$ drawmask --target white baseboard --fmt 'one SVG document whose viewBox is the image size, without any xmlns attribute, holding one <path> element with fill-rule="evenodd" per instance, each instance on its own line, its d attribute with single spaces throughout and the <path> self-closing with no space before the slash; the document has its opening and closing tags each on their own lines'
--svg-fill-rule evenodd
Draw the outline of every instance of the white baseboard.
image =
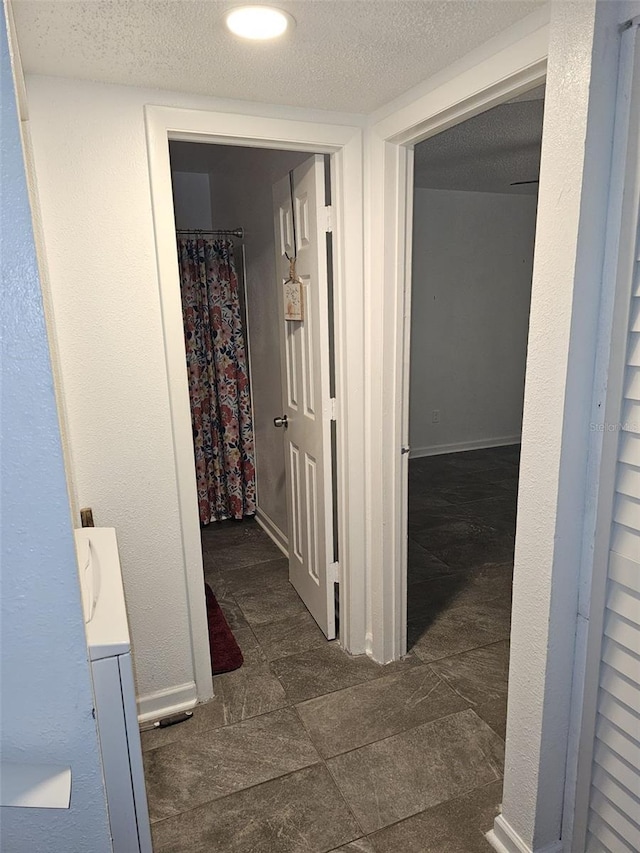
<svg viewBox="0 0 640 853">
<path fill-rule="evenodd" d="M 410 458 L 417 458 L 480 449 L 512 445 L 521 443 L 521 435 L 508 436 L 490 439 L 484 439 L 425 447 L 412 447 L 410 453 Z"/>
<path fill-rule="evenodd" d="M 178 686 L 139 697 L 137 702 L 138 714 L 138 719 L 140 723 L 152 721 L 191 709 L 197 704 L 197 692 L 196 685 L 193 681 Z"/>
<path fill-rule="evenodd" d="M 288 538 L 266 513 L 257 506 L 255 519 L 258 524 L 272 540 L 285 556 L 289 557 L 288 546 Z"/>
<path fill-rule="evenodd" d="M 493 829 L 487 833 L 485 837 L 490 845 L 499 853 L 562 853 L 563 849 L 562 842 L 558 841 L 544 847 L 534 849 L 529 846 L 510 825 L 501 813 L 495 820 Z"/>
</svg>

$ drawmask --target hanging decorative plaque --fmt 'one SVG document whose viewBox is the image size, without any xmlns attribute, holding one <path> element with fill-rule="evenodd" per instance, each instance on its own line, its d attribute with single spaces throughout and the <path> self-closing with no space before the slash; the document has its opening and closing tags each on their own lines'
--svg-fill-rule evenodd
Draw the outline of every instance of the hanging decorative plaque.
<svg viewBox="0 0 640 853">
<path fill-rule="evenodd" d="M 302 283 L 299 279 L 296 272 L 296 262 L 295 258 L 289 258 L 290 267 L 289 272 L 289 278 L 284 284 L 284 302 L 285 320 L 290 321 L 303 321 L 303 315 Z"/>
</svg>

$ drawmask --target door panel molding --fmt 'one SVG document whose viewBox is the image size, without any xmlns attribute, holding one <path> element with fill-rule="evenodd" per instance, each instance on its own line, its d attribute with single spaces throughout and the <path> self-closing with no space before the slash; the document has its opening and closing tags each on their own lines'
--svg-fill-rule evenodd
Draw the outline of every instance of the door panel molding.
<svg viewBox="0 0 640 853">
<path fill-rule="evenodd" d="M 283 383 L 294 366 L 299 377 L 301 399 L 295 408 L 283 403 L 288 426 L 282 437 L 291 447 L 296 446 L 296 461 L 287 474 L 287 496 L 290 515 L 289 536 L 298 546 L 291 552 L 289 562 L 289 579 L 328 640 L 336 637 L 334 549 L 333 475 L 331 434 L 332 404 L 330 393 L 329 300 L 326 244 L 325 177 L 325 157 L 315 154 L 273 186 L 274 227 L 278 232 L 286 219 L 282 212 L 289 207 L 293 213 L 293 228 L 296 244 L 296 273 L 302 289 L 302 320 L 285 320 L 285 288 L 280 289 L 280 347 L 283 354 Z M 284 283 L 290 276 L 291 256 L 280 249 L 286 241 L 283 234 L 276 234 L 276 276 Z"/>
</svg>

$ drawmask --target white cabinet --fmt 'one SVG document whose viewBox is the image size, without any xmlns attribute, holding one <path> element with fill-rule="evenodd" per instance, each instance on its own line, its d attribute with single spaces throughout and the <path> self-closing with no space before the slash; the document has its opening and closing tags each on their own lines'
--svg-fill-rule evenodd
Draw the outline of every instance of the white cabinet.
<svg viewBox="0 0 640 853">
<path fill-rule="evenodd" d="M 87 640 L 93 680 L 96 716 L 100 740 L 104 776 L 114 853 L 153 853 L 145 787 L 128 627 L 115 530 L 111 528 L 84 528 L 75 532 L 83 599 Z"/>
</svg>

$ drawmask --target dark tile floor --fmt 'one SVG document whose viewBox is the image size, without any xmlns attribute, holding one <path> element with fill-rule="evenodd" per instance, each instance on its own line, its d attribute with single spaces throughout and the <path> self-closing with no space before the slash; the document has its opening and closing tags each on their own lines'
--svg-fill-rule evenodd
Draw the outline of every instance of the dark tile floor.
<svg viewBox="0 0 640 853">
<path fill-rule="evenodd" d="M 348 657 L 335 642 L 327 642 L 287 580 L 287 561 L 253 521 L 209 526 L 203 533 L 205 572 L 243 651 L 245 663 L 239 671 L 214 677 L 215 699 L 197 708 L 191 721 L 142 735 L 155 853 L 397 853 L 490 853 L 483 835 L 491 826 L 500 802 L 505 727 L 512 564 L 518 468 L 518 447 L 506 447 L 412 460 L 410 467 L 408 601 L 409 653 L 405 659 L 382 668 L 366 657 Z"/>
</svg>

